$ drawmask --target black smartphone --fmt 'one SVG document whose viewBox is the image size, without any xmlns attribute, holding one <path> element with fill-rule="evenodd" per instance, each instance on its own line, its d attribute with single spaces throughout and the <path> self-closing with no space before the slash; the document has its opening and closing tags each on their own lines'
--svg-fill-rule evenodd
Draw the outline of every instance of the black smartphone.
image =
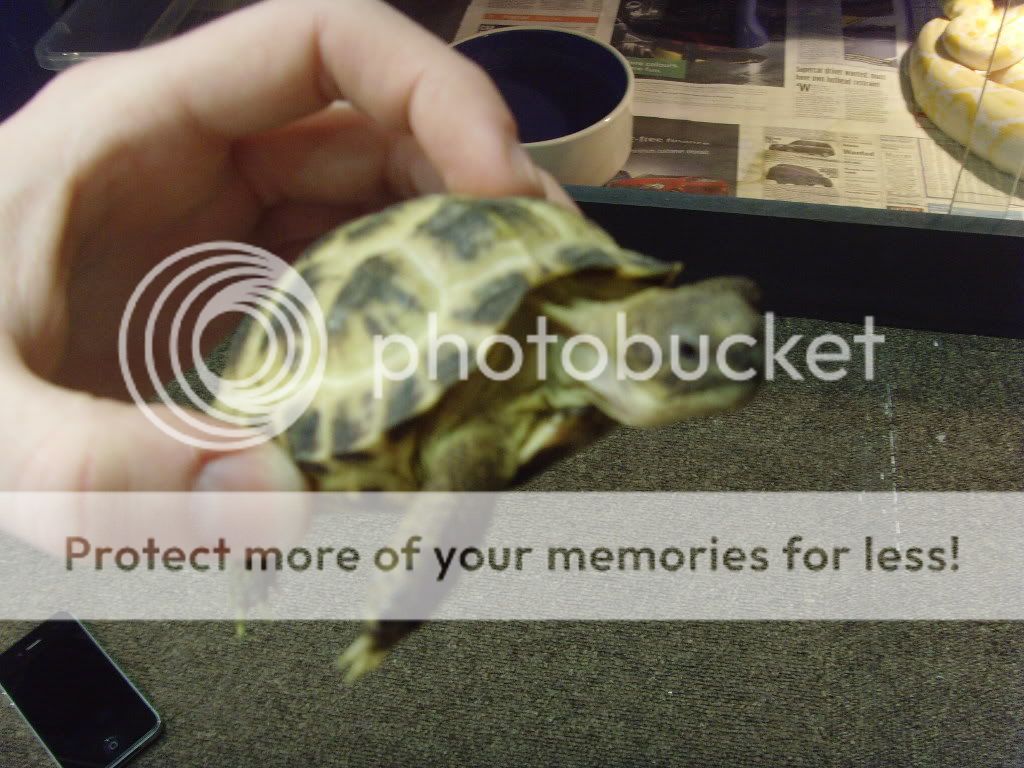
<svg viewBox="0 0 1024 768">
<path fill-rule="evenodd" d="M 160 734 L 161 720 L 157 712 L 99 645 L 82 624 L 69 614 L 60 613 L 34 629 L 0 656 L 0 689 L 19 712 L 57 764 L 65 768 L 110 768 L 123 765 Z"/>
</svg>

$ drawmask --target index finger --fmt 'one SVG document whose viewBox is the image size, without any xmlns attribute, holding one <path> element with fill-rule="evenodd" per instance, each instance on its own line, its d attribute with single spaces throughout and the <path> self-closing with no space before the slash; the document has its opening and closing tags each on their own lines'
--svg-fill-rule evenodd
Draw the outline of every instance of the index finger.
<svg viewBox="0 0 1024 768">
<path fill-rule="evenodd" d="M 155 96 L 169 97 L 195 126 L 221 137 L 234 138 L 276 127 L 314 112 L 337 99 L 346 99 L 388 130 L 413 134 L 451 192 L 544 195 L 544 183 L 519 143 L 514 119 L 492 82 L 482 70 L 402 14 L 378 0 L 269 0 L 139 54 L 139 70 L 159 92 Z"/>
</svg>

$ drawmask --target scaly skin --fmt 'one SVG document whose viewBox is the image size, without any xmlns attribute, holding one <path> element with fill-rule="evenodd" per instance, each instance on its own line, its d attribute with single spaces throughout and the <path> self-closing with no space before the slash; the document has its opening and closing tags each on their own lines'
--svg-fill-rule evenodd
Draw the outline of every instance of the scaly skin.
<svg viewBox="0 0 1024 768">
<path fill-rule="evenodd" d="M 1003 32 L 997 47 L 995 36 L 1003 16 L 1003 8 L 992 8 L 990 0 L 956 0 L 945 5 L 946 13 L 955 14 L 952 21 L 942 18 L 933 19 L 924 26 L 910 53 L 909 72 L 915 100 L 924 113 L 945 133 L 1001 170 L 1016 175 L 1024 164 L 1024 91 L 1017 88 L 1024 85 L 1024 20 L 1018 7 L 1006 10 L 1007 27 Z M 968 49 L 967 57 L 977 64 L 980 51 L 986 51 L 981 71 L 956 58 Z M 986 79 L 985 72 L 990 58 L 1006 67 Z M 980 34 L 968 39 L 964 30 L 978 31 L 985 29 L 991 34 L 987 38 Z"/>
<path fill-rule="evenodd" d="M 948 13 L 950 21 L 941 38 L 947 53 L 956 61 L 972 69 L 982 71 L 1000 71 L 1024 59 L 1024 25 L 1021 21 L 1021 12 L 1018 7 L 1006 9 L 995 8 L 987 0 L 971 3 L 957 0 Z"/>
<path fill-rule="evenodd" d="M 1001 70 L 989 73 L 989 80 L 1020 91 L 1024 91 L 1024 59 L 1018 63 Z"/>
</svg>

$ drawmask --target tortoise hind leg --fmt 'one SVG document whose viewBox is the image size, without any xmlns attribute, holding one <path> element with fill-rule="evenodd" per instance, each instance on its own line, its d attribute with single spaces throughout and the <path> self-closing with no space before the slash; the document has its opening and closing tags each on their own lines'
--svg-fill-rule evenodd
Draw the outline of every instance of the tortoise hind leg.
<svg viewBox="0 0 1024 768">
<path fill-rule="evenodd" d="M 490 506 L 482 508 L 480 498 L 452 496 L 455 492 L 492 491 L 506 487 L 515 476 L 517 469 L 515 457 L 507 443 L 507 437 L 498 426 L 488 423 L 467 426 L 440 438 L 425 451 L 423 496 L 419 496 L 400 524 L 392 546 L 399 549 L 414 536 L 420 536 L 420 552 L 432 559 L 434 548 L 445 551 L 454 545 L 466 546 L 481 540 L 490 521 Z M 453 571 L 441 582 L 433 569 L 421 568 L 413 571 L 400 569 L 378 574 L 370 595 L 371 617 L 361 636 L 339 657 L 338 664 L 349 684 L 378 667 L 392 648 L 422 624 L 425 618 L 444 598 L 455 582 L 457 572 Z"/>
<path fill-rule="evenodd" d="M 338 659 L 338 665 L 344 674 L 344 681 L 349 684 L 353 683 L 365 674 L 377 669 L 395 645 L 418 628 L 424 622 L 417 620 L 384 620 L 374 622 L 365 628 L 363 632 Z"/>
</svg>

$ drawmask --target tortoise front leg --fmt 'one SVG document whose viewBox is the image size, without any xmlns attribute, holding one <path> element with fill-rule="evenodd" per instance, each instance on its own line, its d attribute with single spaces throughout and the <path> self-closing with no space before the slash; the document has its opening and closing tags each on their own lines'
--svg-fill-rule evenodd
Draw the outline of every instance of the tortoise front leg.
<svg viewBox="0 0 1024 768">
<path fill-rule="evenodd" d="M 488 423 L 468 426 L 437 438 L 423 448 L 423 491 L 400 524 L 392 545 L 398 550 L 413 536 L 420 536 L 419 547 L 424 555 L 433 558 L 435 548 L 445 552 L 451 547 L 481 540 L 490 521 L 491 507 L 481 508 L 481 499 L 455 498 L 451 493 L 494 491 L 507 487 L 517 473 L 517 461 L 508 444 L 507 435 L 497 426 Z M 378 575 L 370 594 L 371 616 L 362 635 L 341 655 L 338 662 L 348 684 L 378 667 L 391 649 L 423 623 L 422 619 L 411 620 L 387 616 L 427 615 L 437 606 L 453 586 L 456 572 L 451 570 L 444 581 L 438 581 L 432 569 L 422 567 L 411 572 L 400 568 Z"/>
</svg>

